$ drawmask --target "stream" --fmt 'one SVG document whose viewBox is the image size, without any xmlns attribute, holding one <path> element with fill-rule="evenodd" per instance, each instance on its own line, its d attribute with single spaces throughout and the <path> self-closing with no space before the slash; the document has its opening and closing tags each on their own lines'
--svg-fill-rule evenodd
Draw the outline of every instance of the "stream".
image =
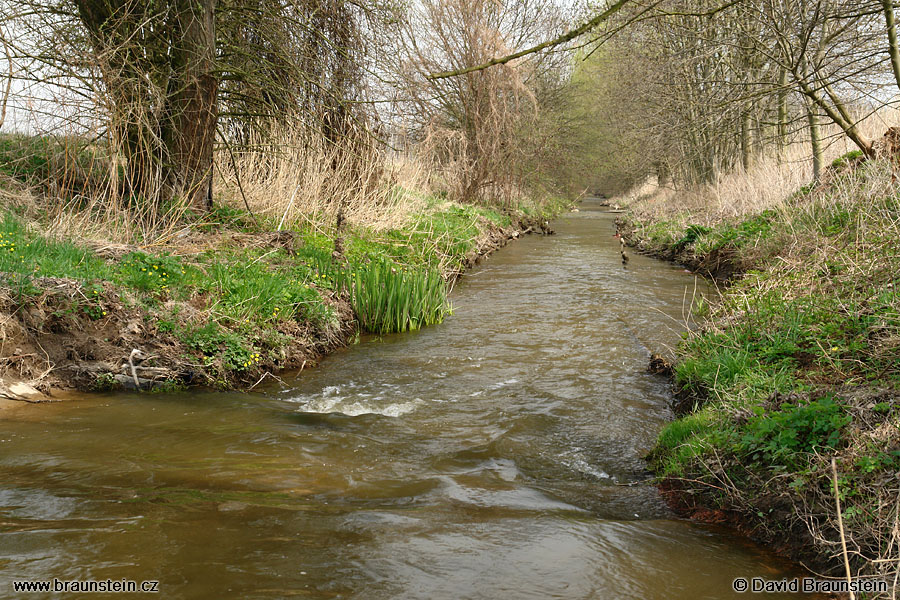
<svg viewBox="0 0 900 600">
<path fill-rule="evenodd" d="M 731 532 L 678 519 L 662 503 L 641 459 L 671 415 L 667 379 L 646 371 L 649 354 L 677 344 L 692 295 L 704 288 L 679 267 L 633 254 L 625 269 L 613 231 L 613 215 L 590 199 L 554 223 L 557 236 L 527 236 L 505 248 L 459 281 L 452 295 L 454 314 L 438 327 L 381 338 L 368 337 L 281 384 L 247 394 L 206 391 L 150 395 L 115 394 L 16 409 L 0 416 L 0 598 L 84 597 L 88 595 L 13 594 L 13 580 L 159 580 L 160 597 L 168 599 L 278 598 L 431 599 L 715 599 L 741 597 L 731 590 L 735 577 L 793 578 L 803 572 Z M 766 598 L 799 598 L 800 594 L 766 594 Z"/>
</svg>

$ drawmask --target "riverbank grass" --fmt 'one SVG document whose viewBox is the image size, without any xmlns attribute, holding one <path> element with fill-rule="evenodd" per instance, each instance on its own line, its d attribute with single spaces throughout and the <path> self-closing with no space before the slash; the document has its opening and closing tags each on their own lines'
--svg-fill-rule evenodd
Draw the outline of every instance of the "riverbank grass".
<svg viewBox="0 0 900 600">
<path fill-rule="evenodd" d="M 727 279 L 721 298 L 695 315 L 701 326 L 688 334 L 678 349 L 673 379 L 683 416 L 662 430 L 650 461 L 668 489 L 677 489 L 681 504 L 720 507 L 739 514 L 742 525 L 757 537 L 780 544 L 820 571 L 839 575 L 842 568 L 829 462 L 834 458 L 838 464 L 843 523 L 850 543 L 852 568 L 861 575 L 894 577 L 900 565 L 900 535 L 894 526 L 900 516 L 900 330 L 900 195 L 889 164 L 871 161 L 846 169 L 847 160 L 838 161 L 820 184 L 801 189 L 775 208 L 722 221 L 693 222 L 687 210 L 679 219 L 624 223 L 625 234 L 647 251 L 678 260 L 704 272 Z"/>
<path fill-rule="evenodd" d="M 502 213 L 487 207 L 460 205 L 435 196 L 421 195 L 409 202 L 418 208 L 396 228 L 378 229 L 351 222 L 337 233 L 314 222 L 293 223 L 279 231 L 274 219 L 224 205 L 217 206 L 204 219 L 146 245 L 119 244 L 87 239 L 60 238 L 33 205 L 8 209 L 0 217 L 0 272 L 3 278 L 2 311 L 10 317 L 2 328 L 5 337 L 21 346 L 22 355 L 39 354 L 38 345 L 61 345 L 51 355 L 92 368 L 91 373 L 58 381 L 64 386 L 109 388 L 118 372 L 110 352 L 127 355 L 131 348 L 155 347 L 154 366 L 177 382 L 233 387 L 256 381 L 264 374 L 313 362 L 319 354 L 347 341 L 356 329 L 378 334 L 413 330 L 440 322 L 450 311 L 449 282 L 471 264 L 479 254 L 501 245 L 527 218 L 521 213 Z M 7 362 L 4 376 L 31 380 L 46 371 L 46 361 Z"/>
</svg>

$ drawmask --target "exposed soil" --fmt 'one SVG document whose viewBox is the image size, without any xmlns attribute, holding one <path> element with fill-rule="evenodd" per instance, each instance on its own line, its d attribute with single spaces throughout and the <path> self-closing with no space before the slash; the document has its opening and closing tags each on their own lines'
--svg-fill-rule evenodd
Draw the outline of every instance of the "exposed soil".
<svg viewBox="0 0 900 600">
<path fill-rule="evenodd" d="M 755 542 L 764 545 L 779 556 L 797 562 L 813 573 L 839 577 L 843 574 L 835 569 L 835 563 L 824 558 L 806 524 L 801 520 L 793 517 L 795 508 L 788 498 L 772 494 L 754 499 L 755 508 L 766 515 L 765 519 L 753 519 L 743 510 L 733 507 L 718 507 L 717 494 L 704 483 L 670 477 L 663 480 L 658 486 L 661 495 L 666 503 L 677 515 L 702 523 L 725 527 L 735 531 Z"/>
<path fill-rule="evenodd" d="M 124 301 L 118 290 L 108 283 L 103 284 L 102 291 L 95 286 L 89 291 L 75 279 L 41 278 L 32 281 L 33 289 L 26 295 L 20 295 L 12 284 L 0 281 L 0 401 L 35 402 L 57 401 L 71 396 L 70 391 L 98 391 L 106 389 L 162 389 L 187 386 L 215 386 L 231 389 L 248 389 L 269 376 L 283 371 L 301 369 L 315 365 L 321 357 L 347 344 L 359 327 L 347 298 L 326 290 L 319 291 L 337 314 L 337 326 L 323 328 L 302 321 L 285 321 L 278 328 L 286 340 L 277 359 L 267 358 L 254 368 L 224 376 L 222 365 L 207 364 L 171 332 L 161 331 L 148 312 L 135 302 Z M 491 253 L 524 234 L 542 230 L 543 221 L 519 218 L 506 228 L 487 223 L 474 251 L 466 259 L 466 265 L 472 267 Z M 281 247 L 293 241 L 280 234 L 260 234 L 252 240 L 240 239 L 242 245 L 261 243 Z M 199 297 L 179 305 L 179 313 L 188 322 L 203 319 L 203 314 L 194 304 L 203 302 Z M 110 246 L 96 250 L 111 259 L 131 249 Z M 233 240 L 202 239 L 206 248 L 229 243 Z M 89 293 L 91 306 L 102 306 L 102 313 L 84 310 Z M 447 279 L 453 280 L 462 275 L 462 271 L 446 272 Z"/>
</svg>

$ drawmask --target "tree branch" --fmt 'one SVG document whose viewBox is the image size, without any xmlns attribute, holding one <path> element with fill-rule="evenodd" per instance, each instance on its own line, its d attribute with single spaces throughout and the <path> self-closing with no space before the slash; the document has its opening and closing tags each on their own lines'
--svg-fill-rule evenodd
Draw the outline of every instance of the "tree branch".
<svg viewBox="0 0 900 600">
<path fill-rule="evenodd" d="M 621 9 L 626 4 L 632 0 L 618 0 L 601 13 L 578 27 L 552 40 L 547 41 L 527 49 L 502 57 L 492 59 L 483 64 L 456 70 L 436 73 L 428 75 L 426 79 L 433 80 L 444 79 L 482 70 L 490 67 L 507 63 L 511 61 L 570 41 L 598 26 Z"/>
</svg>

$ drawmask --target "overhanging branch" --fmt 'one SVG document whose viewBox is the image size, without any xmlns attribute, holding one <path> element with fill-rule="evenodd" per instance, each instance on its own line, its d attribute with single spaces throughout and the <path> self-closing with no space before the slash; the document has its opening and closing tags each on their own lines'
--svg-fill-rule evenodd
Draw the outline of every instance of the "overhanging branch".
<svg viewBox="0 0 900 600">
<path fill-rule="evenodd" d="M 444 79 L 478 71 L 494 66 L 504 64 L 516 59 L 565 43 L 574 39 L 596 27 L 620 10 L 626 4 L 632 0 L 618 0 L 601 13 L 578 27 L 554 39 L 546 41 L 530 48 L 502 57 L 495 58 L 483 64 L 452 71 L 441 72 L 428 75 L 426 79 L 433 80 Z"/>
</svg>

